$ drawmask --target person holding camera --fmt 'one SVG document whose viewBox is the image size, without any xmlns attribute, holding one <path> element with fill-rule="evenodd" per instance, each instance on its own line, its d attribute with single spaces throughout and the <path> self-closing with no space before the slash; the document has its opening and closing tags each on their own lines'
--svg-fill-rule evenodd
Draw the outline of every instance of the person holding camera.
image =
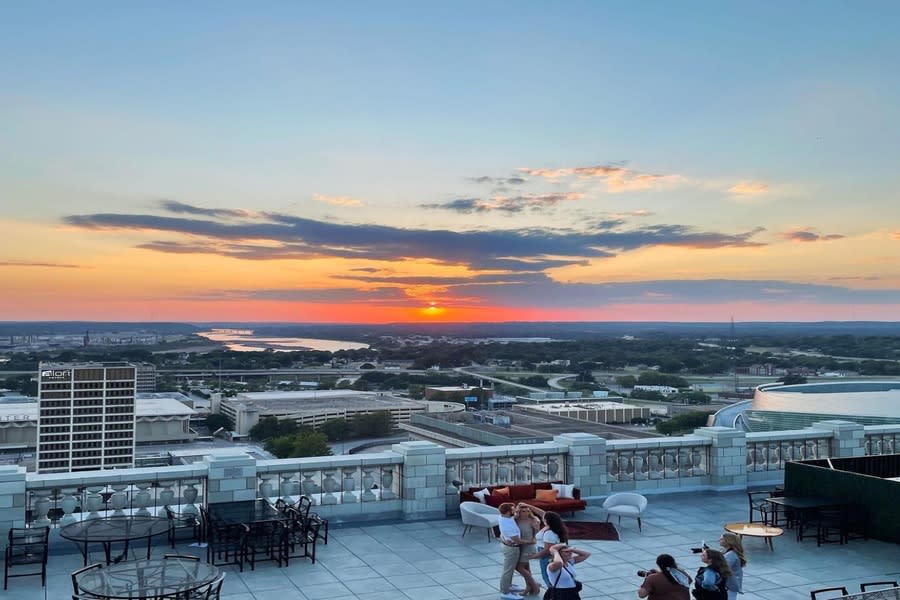
<svg viewBox="0 0 900 600">
<path fill-rule="evenodd" d="M 728 596 L 726 589 L 726 583 L 731 571 L 723 554 L 710 548 L 705 548 L 701 553 L 701 560 L 704 564 L 698 571 L 695 578 L 695 586 L 691 593 L 696 600 L 727 600 Z"/>
<path fill-rule="evenodd" d="M 638 597 L 653 600 L 690 600 L 689 588 L 691 581 L 690 576 L 677 565 L 675 560 L 670 554 L 659 554 L 656 560 L 657 569 L 653 569 L 649 571 L 638 571 L 638 575 L 645 578 L 638 591 Z"/>
<path fill-rule="evenodd" d="M 550 551 L 552 559 L 547 567 L 548 577 L 550 581 L 550 586 L 545 593 L 544 600 L 580 600 L 581 582 L 577 581 L 575 565 L 589 558 L 589 552 L 560 543 L 551 546 Z"/>
</svg>

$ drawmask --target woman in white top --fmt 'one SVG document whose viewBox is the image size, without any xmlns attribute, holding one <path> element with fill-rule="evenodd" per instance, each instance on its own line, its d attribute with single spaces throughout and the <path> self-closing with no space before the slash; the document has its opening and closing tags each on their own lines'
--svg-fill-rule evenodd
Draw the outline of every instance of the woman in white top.
<svg viewBox="0 0 900 600">
<path fill-rule="evenodd" d="M 547 568 L 550 586 L 553 591 L 555 600 L 580 600 L 580 584 L 577 580 L 575 565 L 585 560 L 590 556 L 589 552 L 560 543 L 553 545 L 550 549 L 552 559 Z"/>
<path fill-rule="evenodd" d="M 540 569 L 541 575 L 547 587 L 551 586 L 547 571 L 547 567 L 551 561 L 551 555 L 550 548 L 554 545 L 561 543 L 567 544 L 569 542 L 568 533 L 563 521 L 558 513 L 551 511 L 546 511 L 541 515 L 545 524 L 543 528 L 537 532 L 535 538 L 538 551 L 529 558 L 534 559 L 539 559 Z"/>
</svg>

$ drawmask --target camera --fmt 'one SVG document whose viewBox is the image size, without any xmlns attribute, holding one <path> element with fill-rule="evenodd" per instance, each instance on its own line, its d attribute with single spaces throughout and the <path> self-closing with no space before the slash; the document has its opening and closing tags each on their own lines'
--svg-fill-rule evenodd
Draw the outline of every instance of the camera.
<svg viewBox="0 0 900 600">
<path fill-rule="evenodd" d="M 642 577 L 646 577 L 650 574 L 656 572 L 655 568 L 650 570 L 638 570 L 637 572 L 637 576 Z"/>
<path fill-rule="evenodd" d="M 691 548 L 691 552 L 695 554 L 699 554 L 710 547 L 704 542 L 703 541 L 701 547 L 697 547 Z"/>
</svg>

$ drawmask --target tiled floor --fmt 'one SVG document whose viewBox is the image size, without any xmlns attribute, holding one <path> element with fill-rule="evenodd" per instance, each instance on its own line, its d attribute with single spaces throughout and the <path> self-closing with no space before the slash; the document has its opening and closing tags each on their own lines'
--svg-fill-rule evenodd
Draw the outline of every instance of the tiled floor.
<svg viewBox="0 0 900 600">
<path fill-rule="evenodd" d="M 254 572 L 228 567 L 222 595 L 229 600 L 314 600 L 325 599 L 394 600 L 406 597 L 417 600 L 470 599 L 496 599 L 500 566 L 500 545 L 489 542 L 481 530 L 461 538 L 462 527 L 458 520 L 332 527 L 328 546 L 319 546 L 319 561 L 314 565 L 300 558 L 284 569 L 264 562 Z M 640 533 L 634 520 L 622 520 L 619 542 L 578 541 L 574 544 L 592 551 L 592 558 L 578 566 L 578 575 L 584 583 L 583 599 L 634 599 L 641 580 L 635 573 L 637 569 L 652 567 L 657 553 L 668 552 L 692 573 L 699 565 L 699 559 L 689 549 L 704 540 L 714 545 L 724 523 L 747 519 L 747 502 L 745 493 L 653 495 Z M 789 534 L 777 539 L 772 552 L 758 539 L 745 539 L 749 562 L 745 570 L 743 600 L 806 600 L 810 589 L 840 584 L 857 591 L 859 582 L 900 578 L 900 545 L 873 541 L 853 541 L 843 546 L 835 544 L 817 547 L 813 539 L 798 543 Z M 63 599 L 71 596 L 70 572 L 81 566 L 81 556 L 64 542 L 52 550 L 48 586 L 41 591 L 38 578 L 13 579 L 4 597 L 10 600 Z M 604 520 L 599 507 L 591 507 L 578 519 Z M 184 545 L 178 552 L 197 551 Z M 163 554 L 169 549 L 158 546 L 156 553 Z"/>
</svg>

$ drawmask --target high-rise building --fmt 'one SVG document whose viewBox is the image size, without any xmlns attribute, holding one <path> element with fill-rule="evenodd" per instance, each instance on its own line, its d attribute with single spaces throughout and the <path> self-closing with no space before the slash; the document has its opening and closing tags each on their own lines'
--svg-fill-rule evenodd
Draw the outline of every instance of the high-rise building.
<svg viewBox="0 0 900 600">
<path fill-rule="evenodd" d="M 41 363 L 39 367 L 38 392 L 39 400 L 37 439 L 37 472 L 44 473 L 79 471 L 132 467 L 134 459 L 136 368 L 128 362 L 111 363 Z"/>
<path fill-rule="evenodd" d="M 157 372 L 155 364 L 143 362 L 135 364 L 136 372 L 136 389 L 137 393 L 152 393 L 156 391 L 156 382 Z"/>
</svg>

